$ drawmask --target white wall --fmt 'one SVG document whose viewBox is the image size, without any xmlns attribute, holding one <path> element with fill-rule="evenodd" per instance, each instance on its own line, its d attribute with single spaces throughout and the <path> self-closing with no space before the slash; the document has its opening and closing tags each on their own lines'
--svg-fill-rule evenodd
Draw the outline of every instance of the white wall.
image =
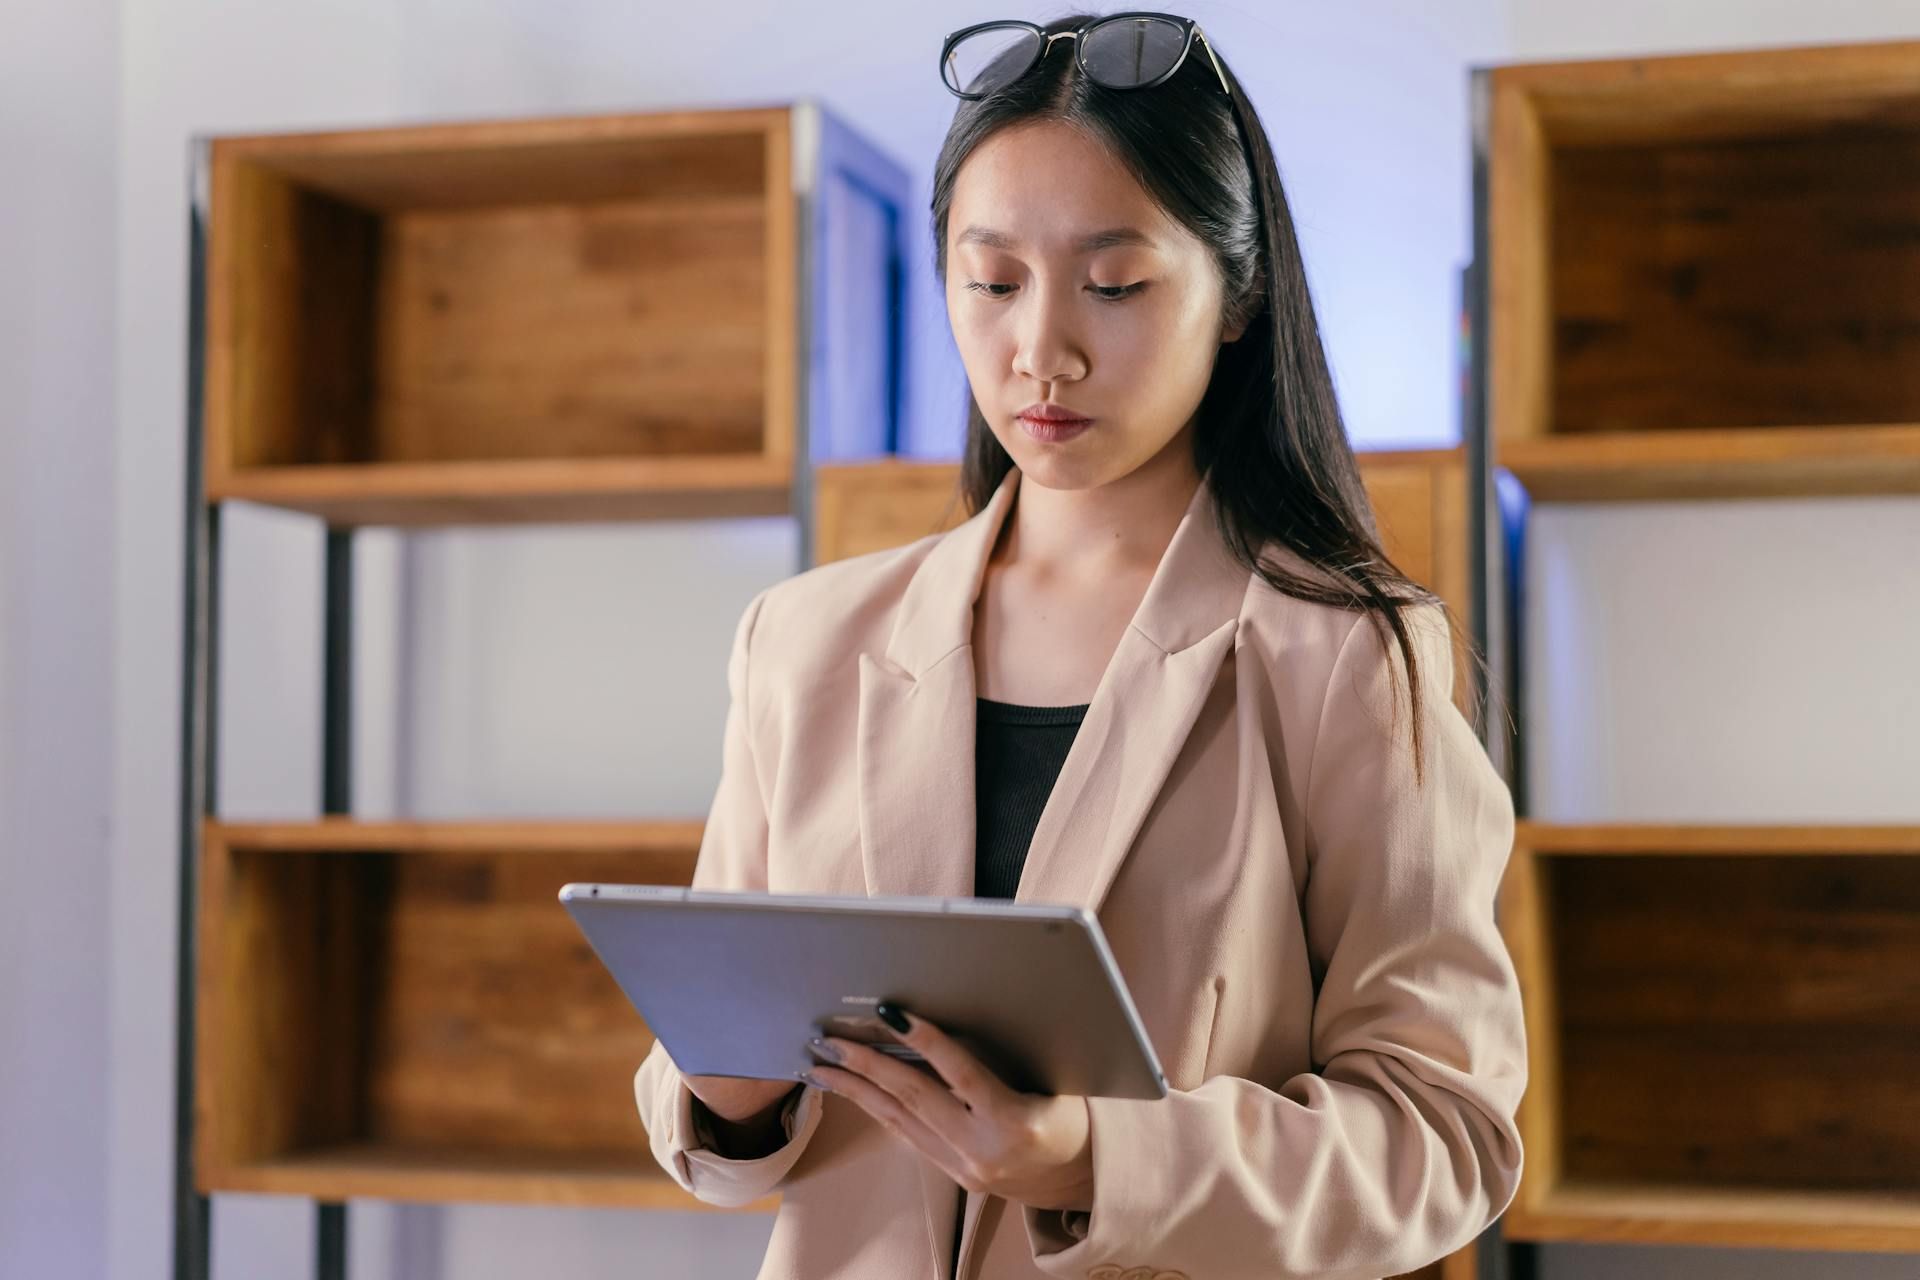
<svg viewBox="0 0 1920 1280">
<path fill-rule="evenodd" d="M 1531 804 L 1534 817 L 1555 821 L 1920 823 L 1920 669 L 1920 499 L 1864 498 L 1537 507 L 1530 520 L 1527 581 Z M 1621 0 L 1602 6 L 1567 0 L 1510 0 L 1512 60 L 1535 61 L 1920 36 L 1920 7 L 1909 0 L 1853 0 L 1817 5 L 1790 0 Z M 1916 1257 L 1751 1250 L 1550 1245 L 1541 1250 L 1546 1280 L 1891 1280 L 1916 1274 Z"/>
<path fill-rule="evenodd" d="M 16 14 L 0 49 L 7 154 L 6 175 L 35 177 L 0 199 L 3 445 L 0 670 L 2 946 L 55 935 L 48 971 L 0 968 L 0 1113 L 8 1153 L 64 1139 L 56 1184 L 2 1182 L 0 1272 L 61 1240 L 60 1274 L 160 1277 L 168 1257 L 188 139 L 193 134 L 824 97 L 913 167 L 921 194 L 952 104 L 932 76 L 939 36 L 969 20 L 1056 6 L 835 4 L 829 11 L 757 0 L 717 14 L 598 0 L 313 0 L 262 7 L 226 0 L 96 3 Z M 727 629 L 752 591 L 790 571 L 793 543 L 781 521 L 711 525 L 363 536 L 359 798 L 366 813 L 699 813 L 716 776 Z M 1370 448 L 1453 440 L 1454 272 L 1469 250 L 1465 73 L 1471 63 L 1594 51 L 1624 33 L 1641 48 L 1887 34 L 1913 11 L 1903 0 L 1812 8 L 1725 3 L 1683 7 L 1383 0 L 1366 8 L 1243 0 L 1191 6 L 1249 86 L 1275 139 L 1354 436 Z M 241 508 L 228 524 L 222 798 L 226 813 L 308 815 L 317 803 L 319 532 L 303 520 Z M 748 1216 L 362 1206 L 354 1211 L 355 1276 L 752 1275 L 768 1222 Z M 918 453 L 951 452 L 964 390 L 916 216 L 909 440 Z M 1560 1247 L 1545 1251 L 1552 1275 L 1893 1275 L 1863 1259 Z M 223 1197 L 215 1208 L 217 1276 L 306 1275 L 311 1215 L 299 1203 Z M 1541 515 L 1535 542 L 1596 586 L 1633 574 L 1644 545 L 1619 546 L 1563 515 Z M 17 891 L 111 877 L 111 913 L 41 919 Z M 1763 521 L 1758 547 L 1796 587 L 1829 567 L 1797 537 Z M 1540 689 L 1534 724 L 1562 723 L 1587 675 L 1571 667 L 1559 691 Z M 1614 766 L 1612 794 L 1555 793 L 1569 813 L 1637 794 Z M 115 502 L 88 501 L 86 478 L 113 467 Z M 1890 604 L 1865 617 L 1894 637 L 1913 617 Z M 1871 517 L 1910 536 L 1910 507 L 1881 503 Z M 1834 503 L 1828 536 L 1843 536 L 1863 507 Z M 1789 760 L 1808 752 L 1799 725 L 1779 725 Z M 1816 585 L 1806 613 L 1844 602 Z M 1902 563 L 1867 561 L 1897 588 Z M 110 866 L 97 830 L 113 814 Z M 105 1257 L 87 1252 L 105 1214 Z M 1621 707 L 1620 732 L 1646 728 Z M 62 1204 L 76 1229 L 49 1226 Z"/>
<path fill-rule="evenodd" d="M 111 567 L 116 515 L 112 482 L 118 17 L 113 0 L 72 0 L 22 23 L 11 11 L 0 28 L 0 1276 L 101 1275 L 105 1260 L 108 1044 L 107 888 L 110 880 L 107 779 L 114 764 L 110 739 Z"/>
<path fill-rule="evenodd" d="M 1756 48 L 1920 37 L 1920 7 L 1907 0 L 1833 0 L 1817 5 L 1791 0 L 1622 0 L 1604 5 L 1583 4 L 1576 0 L 1507 0 L 1507 34 L 1515 62 Z"/>
</svg>

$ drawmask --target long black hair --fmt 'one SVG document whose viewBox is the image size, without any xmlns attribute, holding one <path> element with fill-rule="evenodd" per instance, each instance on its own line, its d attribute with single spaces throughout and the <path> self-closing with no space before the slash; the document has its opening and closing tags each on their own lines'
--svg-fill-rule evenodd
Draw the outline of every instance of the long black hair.
<svg viewBox="0 0 1920 1280">
<path fill-rule="evenodd" d="M 935 166 L 932 207 L 937 277 L 945 283 L 947 225 L 957 174 L 975 148 L 1003 127 L 1042 120 L 1068 123 L 1104 143 L 1152 197 L 1210 249 L 1224 286 L 1223 331 L 1245 323 L 1242 337 L 1222 346 L 1198 410 L 1193 440 L 1195 468 L 1206 476 L 1214 510 L 1235 558 L 1288 597 L 1366 611 L 1383 645 L 1397 641 L 1409 676 L 1416 780 L 1422 775 L 1421 696 L 1417 654 L 1402 612 L 1421 604 L 1438 604 L 1456 642 L 1484 669 L 1484 660 L 1445 602 L 1402 572 L 1382 549 L 1371 505 L 1340 415 L 1289 209 L 1263 125 L 1224 58 L 1218 59 L 1232 94 L 1228 97 L 1199 41 L 1169 81 L 1149 89 L 1113 91 L 1085 79 L 1065 47 L 1010 84 L 958 107 Z M 970 395 L 960 492 L 970 514 L 983 508 L 1013 465 Z M 1277 541 L 1325 576 L 1308 578 L 1262 558 L 1263 548 Z M 1048 33 L 1072 30 L 1096 15 L 1077 13 L 1042 24 Z"/>
</svg>

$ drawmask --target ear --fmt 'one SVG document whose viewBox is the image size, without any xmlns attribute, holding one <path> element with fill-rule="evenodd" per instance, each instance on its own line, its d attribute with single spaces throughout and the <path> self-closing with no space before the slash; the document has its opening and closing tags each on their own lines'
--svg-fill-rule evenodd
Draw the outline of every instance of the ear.
<svg viewBox="0 0 1920 1280">
<path fill-rule="evenodd" d="M 1223 329 L 1220 344 L 1225 345 L 1239 340 L 1253 321 L 1265 310 L 1264 292 L 1256 292 L 1253 305 L 1247 309 L 1245 314 L 1239 323 Z"/>
</svg>

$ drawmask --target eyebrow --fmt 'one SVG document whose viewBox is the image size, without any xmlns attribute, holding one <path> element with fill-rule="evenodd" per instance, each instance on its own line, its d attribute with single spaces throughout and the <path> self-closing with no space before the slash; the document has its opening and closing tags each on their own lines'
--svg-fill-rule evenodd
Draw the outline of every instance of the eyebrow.
<svg viewBox="0 0 1920 1280">
<path fill-rule="evenodd" d="M 1117 246 L 1153 246 L 1153 241 L 1146 234 L 1132 227 L 1117 227 L 1094 232 L 1082 238 L 1076 246 L 1078 252 L 1086 253 Z M 961 231 L 956 239 L 956 245 L 977 244 L 990 248 L 1011 251 L 1018 247 L 1018 242 L 1007 233 L 972 224 Z"/>
</svg>

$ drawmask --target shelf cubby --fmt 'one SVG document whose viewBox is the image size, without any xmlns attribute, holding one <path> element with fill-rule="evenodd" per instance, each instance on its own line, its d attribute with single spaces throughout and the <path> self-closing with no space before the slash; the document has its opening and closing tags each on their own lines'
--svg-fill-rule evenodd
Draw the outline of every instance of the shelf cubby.
<svg viewBox="0 0 1920 1280">
<path fill-rule="evenodd" d="M 785 515 L 808 447 L 807 412 L 823 415 L 837 446 L 868 454 L 887 452 L 901 333 L 896 277 L 905 175 L 824 110 L 798 106 L 410 125 L 361 130 L 219 137 L 206 141 L 205 493 L 209 501 L 239 499 L 305 511 L 340 527 Z M 830 340 L 837 407 L 816 386 L 815 366 Z"/>
<path fill-rule="evenodd" d="M 1538 499 L 1588 501 L 1920 492 L 1920 242 L 1910 231 L 1920 219 L 1920 41 L 1508 66 L 1487 72 L 1491 139 L 1488 215 L 1491 252 L 1489 390 L 1494 457 Z"/>
<path fill-rule="evenodd" d="M 201 1191 L 286 1193 L 339 1202 L 354 1197 L 415 1201 L 469 1200 L 661 1208 L 701 1208 L 654 1163 L 632 1097 L 632 1075 L 652 1044 L 650 1033 L 556 898 L 568 881 L 688 884 L 703 828 L 701 822 L 365 822 L 329 817 L 310 822 L 205 823 L 198 983 L 197 1178 Z"/>
<path fill-rule="evenodd" d="M 1513 1239 L 1920 1252 L 1920 942 L 1920 827 L 1561 826 L 1522 820 L 1501 894 L 1500 919 L 1522 981 L 1532 1072 L 1519 1117 L 1529 1160 L 1503 1232 Z"/>
</svg>

